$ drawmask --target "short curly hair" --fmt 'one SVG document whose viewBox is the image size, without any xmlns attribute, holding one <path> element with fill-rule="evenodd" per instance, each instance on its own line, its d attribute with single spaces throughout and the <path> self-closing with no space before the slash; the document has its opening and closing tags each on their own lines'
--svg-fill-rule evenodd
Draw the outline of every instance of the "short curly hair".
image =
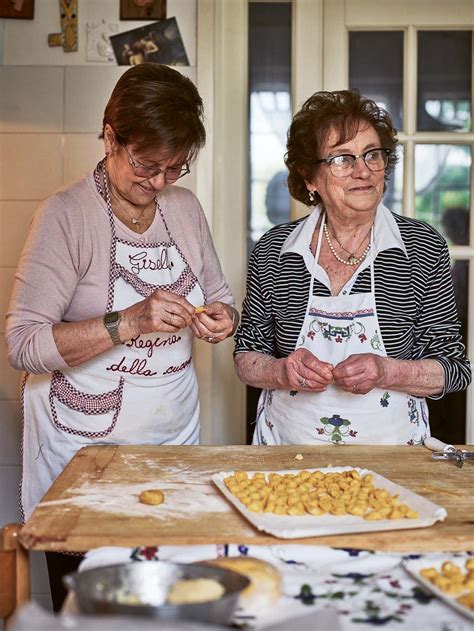
<svg viewBox="0 0 474 631">
<path fill-rule="evenodd" d="M 341 144 L 354 138 L 358 131 L 360 123 L 365 121 L 374 128 L 380 139 L 381 146 L 391 150 L 385 172 L 386 181 L 392 172 L 398 159 L 395 149 L 398 145 L 397 132 L 393 125 L 390 115 L 372 100 L 361 96 L 357 89 L 334 91 L 321 91 L 314 94 L 307 100 L 293 118 L 287 137 L 287 152 L 285 156 L 285 163 L 288 169 L 288 188 L 293 198 L 308 206 L 312 206 L 322 200 L 315 190 L 315 199 L 311 200 L 305 182 L 312 179 L 318 165 L 317 160 L 322 158 L 320 151 L 331 129 L 335 129 L 339 134 L 336 144 Z"/>
</svg>

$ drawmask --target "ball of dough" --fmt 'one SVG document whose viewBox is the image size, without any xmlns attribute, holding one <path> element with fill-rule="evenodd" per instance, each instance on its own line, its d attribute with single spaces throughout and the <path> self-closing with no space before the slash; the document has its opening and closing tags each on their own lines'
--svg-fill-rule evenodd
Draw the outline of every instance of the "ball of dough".
<svg viewBox="0 0 474 631">
<path fill-rule="evenodd" d="M 141 492 L 139 496 L 139 501 L 144 504 L 151 505 L 158 505 L 164 503 L 164 494 L 161 490 L 157 489 L 150 489 Z"/>
<path fill-rule="evenodd" d="M 281 595 L 281 578 L 277 569 L 271 564 L 256 558 L 250 557 L 224 557 L 203 562 L 209 565 L 225 568 L 242 574 L 250 579 L 250 583 L 248 587 L 243 590 L 240 596 L 241 605 L 248 609 L 257 609 L 272 605 Z"/>
<path fill-rule="evenodd" d="M 171 588 L 167 596 L 167 603 L 172 604 L 185 604 L 198 603 L 216 600 L 223 596 L 225 592 L 224 587 L 214 579 L 201 578 L 197 579 L 187 579 L 177 581 Z"/>
</svg>

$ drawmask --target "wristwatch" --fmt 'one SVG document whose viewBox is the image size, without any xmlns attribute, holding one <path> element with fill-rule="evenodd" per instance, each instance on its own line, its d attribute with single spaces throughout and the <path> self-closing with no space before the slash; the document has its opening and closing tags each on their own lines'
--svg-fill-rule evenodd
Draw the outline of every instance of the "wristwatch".
<svg viewBox="0 0 474 631">
<path fill-rule="evenodd" d="M 107 329 L 114 344 L 115 345 L 122 344 L 119 334 L 119 324 L 121 320 L 121 316 L 119 312 L 116 311 L 105 314 L 103 321 L 105 326 Z"/>
</svg>

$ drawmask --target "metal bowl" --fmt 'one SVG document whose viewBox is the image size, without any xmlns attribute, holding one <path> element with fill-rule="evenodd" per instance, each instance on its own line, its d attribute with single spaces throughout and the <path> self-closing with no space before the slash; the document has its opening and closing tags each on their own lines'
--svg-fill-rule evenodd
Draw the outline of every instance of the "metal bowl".
<svg viewBox="0 0 474 631">
<path fill-rule="evenodd" d="M 228 624 L 237 605 L 239 595 L 249 584 L 249 579 L 241 574 L 226 569 L 198 564 L 189 564 L 158 561 L 156 562 L 133 562 L 97 568 L 67 575 L 63 579 L 66 586 L 75 592 L 78 606 L 81 613 L 92 614 L 111 614 L 130 615 L 134 614 L 168 620 L 191 620 L 217 624 Z M 199 603 L 172 605 L 166 602 L 168 591 L 178 580 L 205 578 L 217 580 L 225 589 L 224 595 L 218 599 Z"/>
</svg>

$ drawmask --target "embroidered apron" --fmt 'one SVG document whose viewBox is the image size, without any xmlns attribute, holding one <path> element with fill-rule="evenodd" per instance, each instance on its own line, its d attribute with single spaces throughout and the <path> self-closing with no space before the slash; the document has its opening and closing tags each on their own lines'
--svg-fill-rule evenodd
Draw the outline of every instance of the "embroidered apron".
<svg viewBox="0 0 474 631">
<path fill-rule="evenodd" d="M 138 336 L 78 366 L 50 374 L 26 375 L 23 393 L 24 410 L 23 475 L 21 487 L 22 509 L 27 518 L 48 488 L 72 457 L 81 447 L 91 444 L 197 444 L 199 440 L 199 412 L 198 389 L 192 358 L 193 332 L 188 327 L 175 333 L 161 332 Z M 99 176 L 100 163 L 94 175 L 98 189 L 106 200 L 111 230 L 111 246 L 107 312 L 124 309 L 150 295 L 159 288 L 179 294 L 196 306 L 205 303 L 205 294 L 191 268 L 171 235 L 157 200 L 156 213 L 161 215 L 169 241 L 150 244 L 132 242 L 117 238 L 106 177 L 103 190 Z"/>
<path fill-rule="evenodd" d="M 261 393 L 257 410 L 257 419 L 253 442 L 260 445 L 333 443 L 338 444 L 420 444 L 425 436 L 429 435 L 428 413 L 425 399 L 400 392 L 375 388 L 363 396 L 344 391 L 335 384 L 330 384 L 325 392 L 317 393 L 276 390 L 265 390 Z M 336 365 L 353 354 L 372 353 L 383 357 L 387 356 L 381 334 L 376 309 L 373 253 L 375 249 L 372 230 L 370 254 L 371 293 L 331 296 L 327 297 L 313 296 L 314 268 L 319 258 L 325 217 L 323 217 L 313 264 L 308 302 L 304 322 L 295 348 L 307 348 L 320 360 Z"/>
</svg>

